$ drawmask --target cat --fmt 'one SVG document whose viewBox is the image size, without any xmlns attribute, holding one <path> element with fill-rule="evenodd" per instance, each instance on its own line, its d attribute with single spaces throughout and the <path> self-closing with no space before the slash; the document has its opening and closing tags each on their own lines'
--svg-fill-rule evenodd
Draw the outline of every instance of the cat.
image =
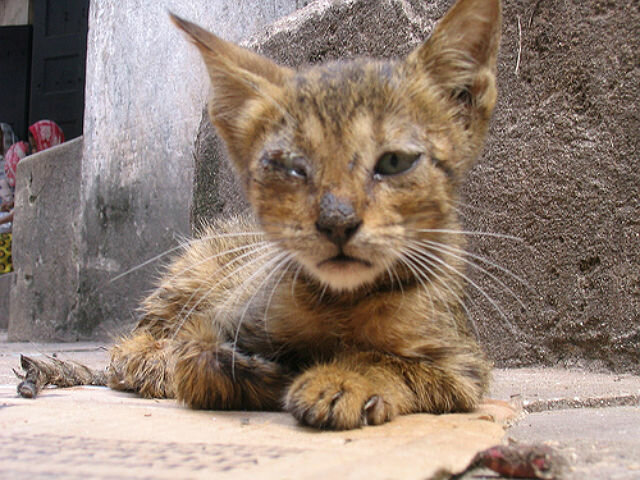
<svg viewBox="0 0 640 480">
<path fill-rule="evenodd" d="M 136 392 L 144 397 L 174 398 L 195 409 L 287 410 L 303 425 L 328 429 L 348 429 L 381 424 L 401 414 L 463 412 L 475 409 L 488 389 L 491 365 L 470 331 L 464 302 L 463 250 L 465 243 L 455 209 L 460 183 L 483 146 L 496 96 L 496 60 L 500 41 L 501 5 L 500 0 L 458 0 L 435 28 L 429 39 L 402 60 L 353 59 L 292 70 L 226 41 L 175 15 L 171 19 L 200 51 L 214 89 L 208 113 L 223 141 L 253 212 L 211 224 L 171 262 L 154 292 L 144 301 L 138 327 L 114 346 L 105 382 L 112 388 Z"/>
</svg>

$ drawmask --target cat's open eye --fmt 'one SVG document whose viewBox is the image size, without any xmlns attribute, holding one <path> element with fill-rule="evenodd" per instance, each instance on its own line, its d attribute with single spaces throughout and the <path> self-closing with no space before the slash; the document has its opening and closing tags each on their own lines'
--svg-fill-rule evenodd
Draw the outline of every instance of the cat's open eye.
<svg viewBox="0 0 640 480">
<path fill-rule="evenodd" d="M 374 174 L 377 178 L 381 178 L 387 176 L 397 175 L 406 172 L 414 166 L 421 156 L 421 154 L 417 153 L 391 152 L 385 152 L 378 160 L 374 169 Z"/>
<path fill-rule="evenodd" d="M 307 164 L 304 158 L 289 152 L 285 152 L 278 150 L 267 153 L 265 160 L 268 166 L 275 169 L 283 171 L 290 177 L 301 179 L 306 179 L 308 174 L 307 171 Z"/>
</svg>

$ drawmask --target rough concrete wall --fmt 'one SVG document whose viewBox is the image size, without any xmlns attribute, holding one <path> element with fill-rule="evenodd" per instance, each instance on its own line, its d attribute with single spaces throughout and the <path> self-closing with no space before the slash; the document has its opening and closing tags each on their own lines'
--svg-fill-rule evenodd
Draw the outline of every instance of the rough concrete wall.
<svg viewBox="0 0 640 480">
<path fill-rule="evenodd" d="M 82 136 L 61 145 L 27 157 L 18 164 L 13 230 L 12 254 L 15 279 L 11 292 L 8 336 L 10 341 L 54 340 L 58 341 L 77 340 L 72 312 L 75 306 L 78 283 L 78 252 L 76 246 L 79 212 Z"/>
<path fill-rule="evenodd" d="M 197 235 L 198 231 L 212 219 L 237 214 L 249 208 L 241 187 L 230 164 L 226 159 L 226 147 L 215 131 L 208 116 L 206 107 L 202 113 L 194 148 L 195 170 L 191 211 L 192 234 Z"/>
<path fill-rule="evenodd" d="M 469 266 L 469 277 L 485 294 L 470 284 L 468 304 L 488 354 L 500 365 L 544 364 L 640 371 L 640 209 L 639 137 L 640 18 L 638 2 L 587 1 L 541 2 L 524 0 L 504 2 L 503 44 L 499 62 L 500 99 L 486 151 L 470 174 L 459 209 L 468 230 L 516 236 L 519 241 L 489 236 L 469 236 L 469 251 L 483 256 L 525 280 L 526 286 L 499 268 L 471 259 L 489 273 Z M 319 1 L 270 27 L 266 33 L 252 42 L 256 49 L 285 64 L 293 65 L 355 55 L 392 56 L 405 54 L 427 36 L 434 22 L 452 2 L 446 1 L 396 0 L 381 2 L 346 0 L 337 2 Z M 194 213 L 194 222 L 226 213 L 224 205 L 236 205 L 242 195 L 230 196 L 228 181 L 223 195 L 216 195 L 217 182 L 207 187 L 206 176 L 218 170 L 229 172 L 223 152 L 215 142 L 196 146 L 197 154 L 209 152 L 196 158 L 196 197 L 193 205 L 211 203 L 215 208 Z M 203 120 L 198 138 L 201 142 L 214 136 L 211 126 Z"/>
<path fill-rule="evenodd" d="M 470 246 L 473 251 L 492 258 L 528 281 L 531 288 L 525 288 L 502 273 L 494 271 L 524 301 L 523 309 L 503 287 L 493 288 L 483 275 L 474 275 L 502 308 L 514 328 L 516 338 L 504 327 L 499 315 L 476 291 L 473 295 L 483 338 L 501 364 L 512 366 L 536 363 L 640 371 L 640 90 L 640 4 L 634 0 L 602 1 L 531 2 L 506 2 L 499 85 L 501 93 L 486 154 L 470 175 L 463 210 L 471 229 L 506 233 L 520 237 L 521 242 L 476 237 Z"/>
<path fill-rule="evenodd" d="M 204 25 L 224 37 L 235 41 L 297 8 L 297 0 L 274 0 L 255 2 L 185 0 L 171 1 L 144 0 L 123 2 L 115 0 L 93 0 L 90 7 L 87 65 L 84 158 L 82 174 L 82 209 L 80 302 L 76 311 L 77 327 L 81 336 L 106 337 L 111 336 L 133 321 L 135 307 L 149 286 L 155 267 L 140 269 L 115 282 L 110 282 L 111 278 L 176 245 L 177 237 L 189 232 L 189 210 L 192 196 L 193 142 L 209 86 L 198 54 L 168 20 L 168 10 Z"/>
</svg>

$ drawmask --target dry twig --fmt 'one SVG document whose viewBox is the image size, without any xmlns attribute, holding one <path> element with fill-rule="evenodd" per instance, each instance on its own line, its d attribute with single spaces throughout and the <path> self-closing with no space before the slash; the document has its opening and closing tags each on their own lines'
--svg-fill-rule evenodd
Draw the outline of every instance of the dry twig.
<svg viewBox="0 0 640 480">
<path fill-rule="evenodd" d="M 25 373 L 21 374 L 14 370 L 15 375 L 22 380 L 17 388 L 19 395 L 25 398 L 35 398 L 42 389 L 48 385 L 53 385 L 61 387 L 68 387 L 78 385 L 106 385 L 106 376 L 104 372 L 95 371 L 78 363 L 70 361 L 63 361 L 53 357 L 47 357 L 47 361 L 37 360 L 27 356 L 21 355 L 20 359 L 21 367 Z"/>
</svg>

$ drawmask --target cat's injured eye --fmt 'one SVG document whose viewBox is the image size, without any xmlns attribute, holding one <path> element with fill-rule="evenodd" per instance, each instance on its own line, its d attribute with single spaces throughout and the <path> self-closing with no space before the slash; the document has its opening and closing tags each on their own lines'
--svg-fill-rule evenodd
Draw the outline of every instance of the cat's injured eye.
<svg viewBox="0 0 640 480">
<path fill-rule="evenodd" d="M 301 179 L 306 179 L 308 175 L 307 170 L 307 164 L 304 158 L 298 155 L 280 150 L 267 151 L 263 156 L 262 163 L 267 167 L 284 172 L 291 177 Z"/>
<path fill-rule="evenodd" d="M 389 152 L 385 152 L 378 160 L 374 169 L 374 176 L 377 178 L 381 178 L 385 176 L 391 176 L 404 173 L 411 169 L 417 162 L 422 155 L 419 153 Z"/>
</svg>

